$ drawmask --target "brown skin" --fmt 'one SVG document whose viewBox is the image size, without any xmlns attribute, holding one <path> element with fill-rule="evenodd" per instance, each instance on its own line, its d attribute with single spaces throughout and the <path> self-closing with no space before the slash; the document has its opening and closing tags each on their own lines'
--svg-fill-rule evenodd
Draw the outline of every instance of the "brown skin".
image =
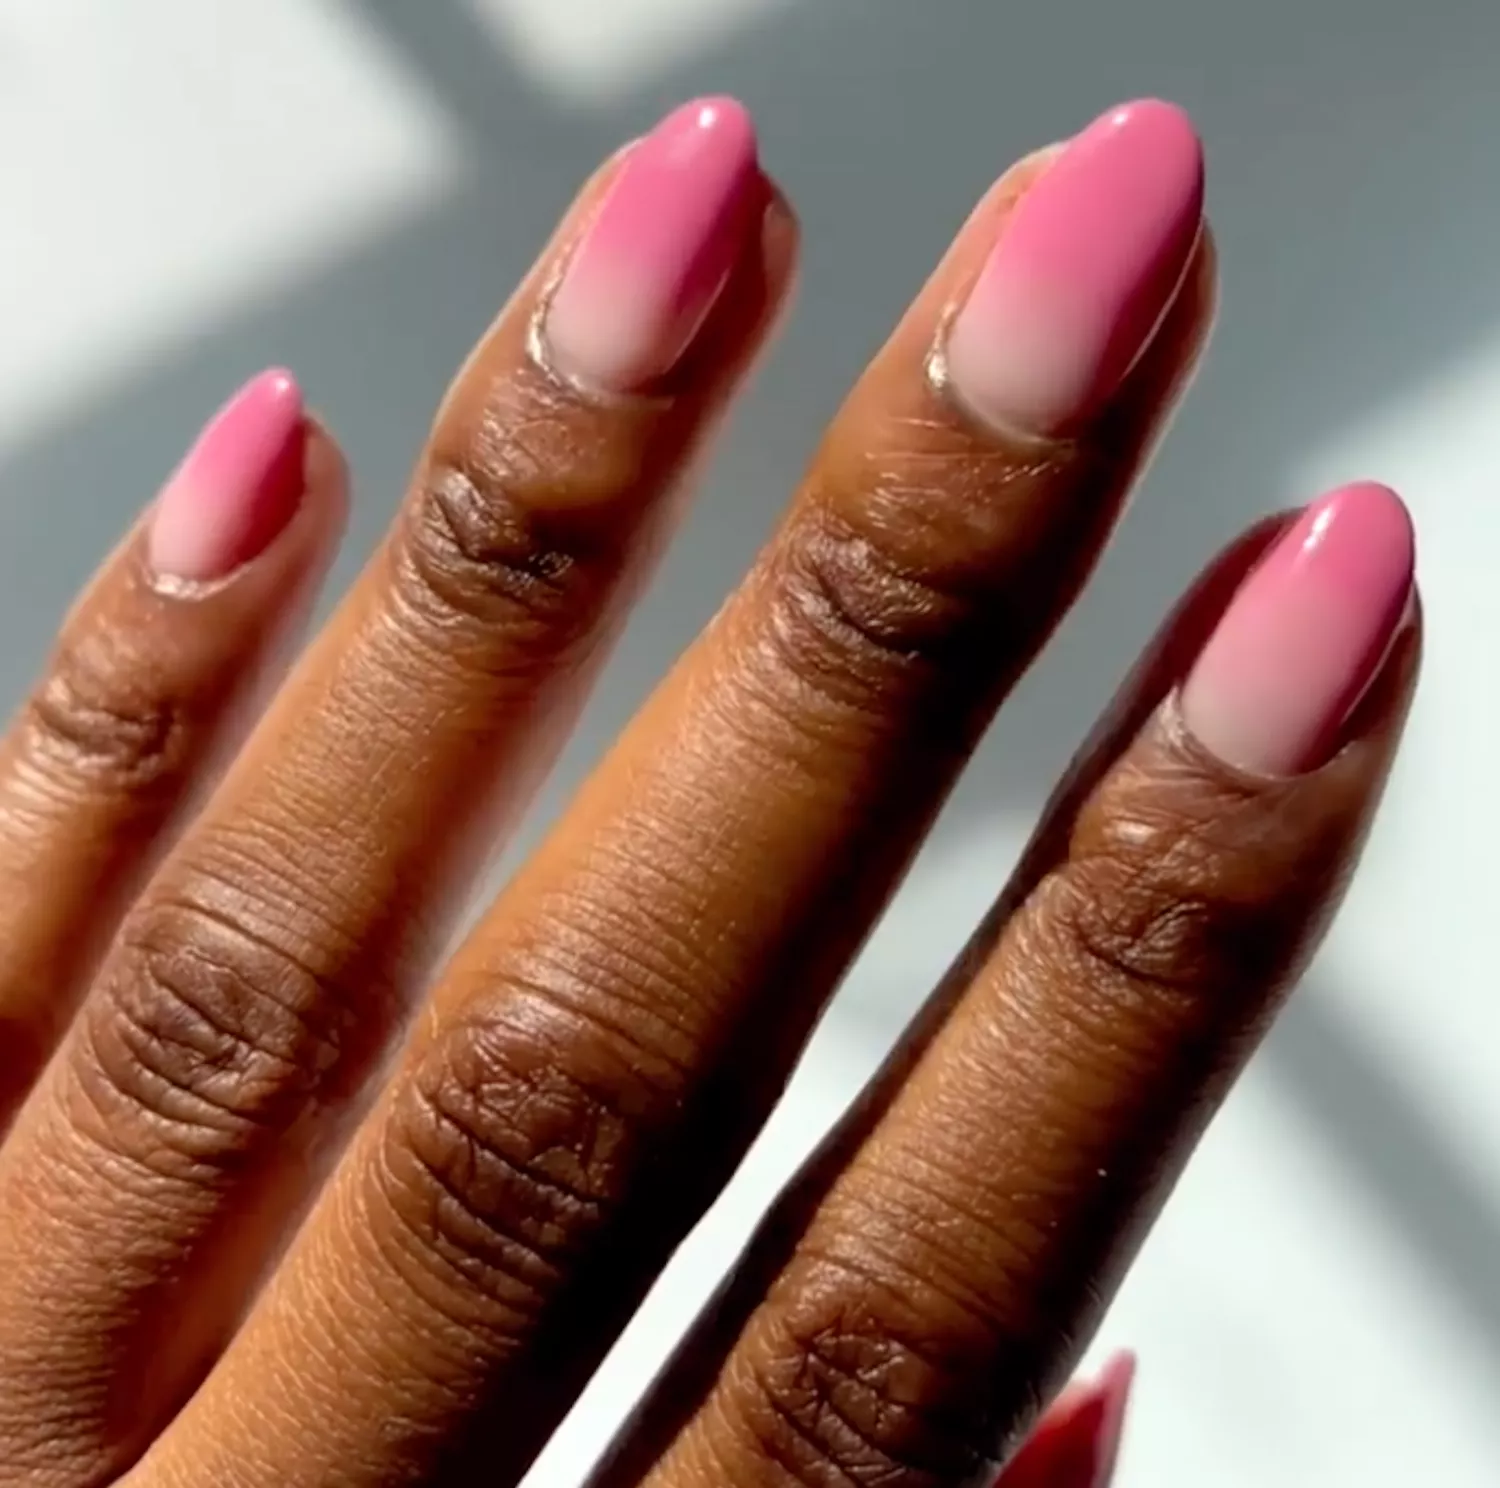
<svg viewBox="0 0 1500 1488">
<path fill-rule="evenodd" d="M 855 1106 L 784 1191 L 720 1291 L 596 1474 L 591 1488 L 775 1481 L 828 1484 L 873 1478 L 947 1485 L 993 1474 L 1072 1366 L 1205 1124 L 1296 979 L 1340 896 L 1394 752 L 1417 673 L 1418 628 L 1404 634 L 1338 758 L 1314 775 L 1277 782 L 1243 777 L 1211 758 L 1182 729 L 1169 691 L 1233 587 L 1280 524 L 1267 522 L 1223 553 L 1163 630 L 1053 799 L 1011 883 Z"/>
<path fill-rule="evenodd" d="M 297 525 L 215 592 L 140 596 L 140 548 L 130 545 L 72 622 L 62 658 L 89 656 L 97 733 L 51 746 L 70 783 L 129 745 L 137 718 L 187 718 L 160 779 L 61 794 L 66 810 L 17 807 L 33 708 L 0 751 L 0 879 L 32 897 L 0 922 L 29 977 L 0 983 L 0 1012 L 25 1028 L 15 1089 L 35 1083 L 0 1153 L 0 1485 L 268 1488 L 517 1482 L 674 1247 L 727 1178 L 985 726 L 1077 594 L 1190 373 L 1212 317 L 1213 255 L 1207 235 L 1157 337 L 1106 410 L 1064 441 L 1021 441 L 975 426 L 929 377 L 930 352 L 1038 162 L 1031 160 L 991 192 L 834 422 L 782 524 L 738 591 L 648 703 L 542 847 L 442 971 L 434 962 L 472 884 L 566 729 L 669 520 L 680 479 L 764 338 L 791 280 L 796 229 L 774 188 L 719 309 L 685 361 L 650 397 L 604 400 L 561 383 L 530 357 L 529 332 L 556 269 L 611 169 L 594 182 L 449 393 L 394 532 L 124 920 L 117 914 L 203 770 L 264 629 L 254 596 L 280 592 L 316 545 Z M 610 1488 L 848 1481 L 959 1484 L 1005 1454 L 1067 1370 L 1199 1129 L 1315 940 L 1362 842 L 1416 674 L 1413 627 L 1330 766 L 1294 781 L 1244 780 L 1208 759 L 1160 704 L 1264 532 L 1226 556 L 1175 620 L 1057 800 L 1014 884 L 872 1090 L 787 1196 L 602 1473 Z M 64 1013 L 108 938 L 114 941 L 71 1027 Z M 314 438 L 305 512 L 328 484 Z M 394 1048 L 434 973 L 422 1016 Z"/>
<path fill-rule="evenodd" d="M 297 636 L 343 530 L 348 481 L 342 455 L 323 430 L 310 426 L 304 456 L 304 495 L 295 518 L 271 551 L 228 583 L 204 586 L 192 596 L 195 624 L 179 624 L 183 599 L 157 582 L 143 559 L 144 535 L 135 531 L 103 567 L 63 625 L 43 679 L 0 743 L 0 942 L 7 950 L 0 972 L 0 1019 L 6 1053 L 0 1064 L 0 1130 L 6 1125 L 58 1040 L 122 917 L 179 823 L 234 746 Z"/>
</svg>

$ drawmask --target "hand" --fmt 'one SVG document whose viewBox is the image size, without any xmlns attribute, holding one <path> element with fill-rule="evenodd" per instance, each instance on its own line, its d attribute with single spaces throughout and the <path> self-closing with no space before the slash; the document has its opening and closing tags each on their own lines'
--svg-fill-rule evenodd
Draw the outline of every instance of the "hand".
<svg viewBox="0 0 1500 1488">
<path fill-rule="evenodd" d="M 675 513 L 679 480 L 730 402 L 788 292 L 797 233 L 736 104 L 694 104 L 602 169 L 446 396 L 395 528 L 243 743 L 238 735 L 330 556 L 345 501 L 341 457 L 284 374 L 258 378 L 217 419 L 68 619 L 49 671 L 0 748 L 0 1069 L 0 1485 L 273 1488 L 516 1483 L 765 1117 L 819 1013 L 993 713 L 1076 596 L 1189 375 L 1210 324 L 1214 274 L 1195 135 L 1174 108 L 1136 104 L 1011 170 L 986 197 L 831 426 L 801 490 L 751 572 L 450 961 L 438 963 L 465 896 L 547 765 Z M 1067 1374 L 1198 1132 L 1311 951 L 1357 856 L 1411 696 L 1418 648 L 1410 528 L 1390 492 L 1357 486 L 1252 531 L 1219 558 L 1169 621 L 1059 789 L 1011 884 L 867 1094 L 789 1189 L 598 1475 L 603 1488 L 858 1482 L 957 1486 L 1003 1462 Z M 1013 1471 L 1069 1485 L 1106 1464 L 1046 1456 L 1049 1433 Z"/>
</svg>

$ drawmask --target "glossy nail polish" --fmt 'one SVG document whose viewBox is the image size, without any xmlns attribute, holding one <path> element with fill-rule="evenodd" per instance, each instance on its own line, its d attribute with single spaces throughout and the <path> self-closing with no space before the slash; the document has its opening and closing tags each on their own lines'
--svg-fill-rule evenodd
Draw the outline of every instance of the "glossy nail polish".
<svg viewBox="0 0 1500 1488">
<path fill-rule="evenodd" d="M 1090 1435 L 1092 1448 L 1087 1475 L 1078 1477 L 1079 1488 L 1109 1488 L 1115 1477 L 1127 1410 L 1136 1372 L 1135 1354 L 1122 1352 L 1111 1359 L 1097 1380 L 1093 1397 L 1083 1414 L 1085 1425 L 1082 1434 Z"/>
<path fill-rule="evenodd" d="M 1200 142 L 1187 115 L 1171 104 L 1148 100 L 1118 106 L 1093 123 L 1064 148 L 1012 208 L 980 277 L 950 330 L 946 359 L 953 390 L 977 415 L 1003 427 L 1038 434 L 1057 433 L 1086 418 L 1112 394 L 1150 340 L 1181 284 L 1200 230 L 1203 204 L 1203 160 Z"/>
<path fill-rule="evenodd" d="M 300 502 L 303 487 L 304 413 L 301 391 L 291 373 L 272 369 L 251 380 L 211 419 L 188 455 L 160 493 L 149 523 L 147 545 L 149 563 L 161 575 L 198 582 L 219 579 L 259 554 L 285 526 Z"/>
<path fill-rule="evenodd" d="M 1113 1357 L 1094 1381 L 1069 1385 L 1043 1416 L 1033 1434 L 997 1481 L 995 1488 L 1109 1488 L 1115 1474 L 1129 1397 L 1135 1373 L 1135 1355 L 1125 1351 Z"/>
<path fill-rule="evenodd" d="M 754 126 L 746 109 L 733 99 L 713 98 L 690 103 L 671 114 L 626 154 L 618 174 L 568 264 L 547 313 L 543 336 L 559 369 L 583 382 L 619 392 L 640 389 L 672 368 L 688 347 L 723 289 L 751 222 L 759 173 Z"/>
<path fill-rule="evenodd" d="M 1242 584 L 1182 687 L 1182 719 L 1205 747 L 1232 765 L 1260 774 L 1287 775 L 1318 766 L 1337 746 L 1341 728 L 1375 676 L 1406 613 L 1414 575 L 1414 535 L 1408 512 L 1394 491 L 1367 482 L 1337 490 L 1309 506 Z"/>
</svg>

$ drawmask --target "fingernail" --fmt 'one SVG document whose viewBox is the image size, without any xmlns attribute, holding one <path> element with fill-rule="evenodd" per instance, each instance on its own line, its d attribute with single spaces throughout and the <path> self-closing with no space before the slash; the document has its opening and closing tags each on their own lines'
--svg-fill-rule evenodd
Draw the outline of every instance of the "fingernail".
<svg viewBox="0 0 1500 1488">
<path fill-rule="evenodd" d="M 628 153 L 595 218 L 574 253 L 548 311 L 543 334 L 560 369 L 582 380 L 615 391 L 637 390 L 671 369 L 689 346 L 721 292 L 740 251 L 758 176 L 755 130 L 747 109 L 731 98 L 711 98 L 689 103 L 671 114 Z"/>
<path fill-rule="evenodd" d="M 1377 673 L 1406 612 L 1414 575 L 1414 536 L 1410 516 L 1397 494 L 1382 485 L 1364 482 L 1337 490 L 1310 505 L 1241 585 L 1189 675 L 1180 699 L 1184 722 L 1205 747 L 1229 763 L 1257 773 L 1285 776 L 1318 766 L 1336 749 L 1343 725 Z"/>
<path fill-rule="evenodd" d="M 1078 1478 L 1080 1488 L 1108 1488 L 1115 1476 L 1124 1430 L 1125 1419 L 1136 1371 L 1136 1358 L 1132 1352 L 1120 1352 L 1108 1362 L 1096 1383 L 1095 1392 L 1085 1414 L 1091 1426 L 1092 1447 L 1091 1476 Z"/>
<path fill-rule="evenodd" d="M 1093 1382 L 1070 1384 L 1043 1416 L 1035 1430 L 995 1484 L 995 1488 L 1109 1488 L 1115 1475 L 1129 1397 L 1135 1373 L 1135 1356 L 1127 1351 L 1115 1355 Z"/>
<path fill-rule="evenodd" d="M 1202 146 L 1186 113 L 1171 104 L 1147 99 L 1113 108 L 1071 141 L 1016 203 L 964 308 L 951 326 L 946 362 L 954 391 L 982 418 L 1031 433 L 1055 433 L 1090 415 L 1112 394 L 1148 343 L 1179 288 L 1199 233 L 1203 202 Z"/>
<path fill-rule="evenodd" d="M 302 394 L 290 372 L 269 370 L 252 379 L 215 415 L 157 499 L 148 534 L 148 558 L 153 568 L 162 575 L 193 581 L 217 580 L 258 555 L 285 526 L 302 499 L 304 428 Z"/>
</svg>

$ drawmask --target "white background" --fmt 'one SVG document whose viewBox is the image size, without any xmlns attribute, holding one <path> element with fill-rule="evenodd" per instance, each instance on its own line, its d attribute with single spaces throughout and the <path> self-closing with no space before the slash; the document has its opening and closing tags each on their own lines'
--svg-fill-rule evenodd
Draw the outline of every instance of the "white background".
<svg viewBox="0 0 1500 1488">
<path fill-rule="evenodd" d="M 1500 1011 L 1490 967 L 1500 830 L 1497 541 L 1496 414 L 1500 407 L 1500 172 L 1495 169 L 1500 12 L 1489 0 L 1264 0 L 1241 6 L 1170 0 L 348 0 L 0 0 L 0 687 L 19 695 L 69 594 L 177 456 L 196 424 L 242 376 L 273 360 L 295 366 L 354 454 L 361 492 L 345 578 L 384 520 L 443 382 L 594 160 L 682 96 L 727 88 L 757 109 L 768 159 L 804 213 L 808 244 L 801 308 L 730 438 L 700 506 L 544 804 L 543 817 L 744 566 L 839 395 L 981 188 L 1012 158 L 1130 95 L 1161 92 L 1191 106 L 1206 136 L 1225 285 L 1222 326 L 1203 377 L 1088 600 L 1010 709 L 823 1031 L 793 1096 L 740 1184 L 686 1252 L 538 1476 L 570 1482 L 779 1176 L 851 1091 L 998 886 L 1052 775 L 1167 600 L 1216 544 L 1258 512 L 1367 473 L 1398 483 L 1417 509 L 1432 644 L 1418 715 L 1362 880 L 1298 1002 L 1209 1137 L 1100 1340 L 1140 1348 L 1143 1368 L 1121 1483 L 1159 1488 L 1489 1487 L 1500 1459 Z"/>
</svg>

